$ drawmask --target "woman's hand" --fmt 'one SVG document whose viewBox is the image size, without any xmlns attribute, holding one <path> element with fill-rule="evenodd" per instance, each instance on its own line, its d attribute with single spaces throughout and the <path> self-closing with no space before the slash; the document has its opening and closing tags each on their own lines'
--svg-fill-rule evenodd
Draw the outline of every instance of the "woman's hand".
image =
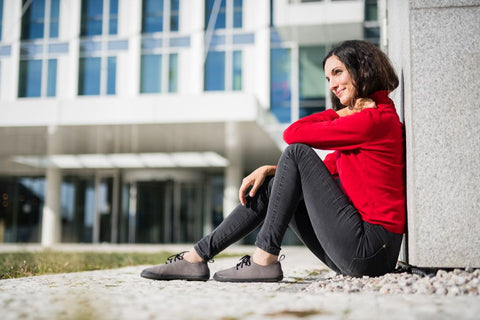
<svg viewBox="0 0 480 320">
<path fill-rule="evenodd" d="M 356 99 L 355 104 L 353 107 L 346 107 L 337 111 L 336 111 L 339 116 L 342 117 L 348 116 L 361 111 L 367 108 L 377 108 L 376 104 L 375 103 L 372 99 L 366 98 L 360 98 Z"/>
<path fill-rule="evenodd" d="M 251 187 L 251 188 L 248 194 L 251 197 L 255 196 L 258 189 L 263 183 L 265 179 L 268 175 L 274 175 L 276 170 L 276 166 L 266 165 L 258 168 L 242 180 L 242 183 L 239 190 L 239 198 L 242 205 L 245 205 L 246 203 L 247 190 Z"/>
</svg>

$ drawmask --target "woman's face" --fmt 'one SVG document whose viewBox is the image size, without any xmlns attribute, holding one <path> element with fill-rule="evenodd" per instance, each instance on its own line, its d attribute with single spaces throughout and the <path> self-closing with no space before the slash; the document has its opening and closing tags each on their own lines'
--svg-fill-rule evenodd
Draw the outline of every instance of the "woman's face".
<svg viewBox="0 0 480 320">
<path fill-rule="evenodd" d="M 330 90 L 338 97 L 342 105 L 347 106 L 353 105 L 353 100 L 356 95 L 356 90 L 352 79 L 347 69 L 343 63 L 339 60 L 337 56 L 333 55 L 326 60 L 325 65 L 325 72 L 326 78 L 329 83 Z"/>
</svg>

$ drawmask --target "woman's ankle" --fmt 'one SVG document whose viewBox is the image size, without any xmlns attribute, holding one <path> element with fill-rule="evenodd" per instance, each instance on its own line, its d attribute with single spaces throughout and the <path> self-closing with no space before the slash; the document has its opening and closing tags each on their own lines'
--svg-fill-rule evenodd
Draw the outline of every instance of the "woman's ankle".
<svg viewBox="0 0 480 320">
<path fill-rule="evenodd" d="M 195 249 L 191 249 L 191 250 L 185 253 L 183 257 L 187 262 L 193 263 L 197 263 L 205 261 L 198 255 L 198 254 Z"/>
<path fill-rule="evenodd" d="M 276 255 L 271 254 L 257 247 L 252 256 L 252 260 L 257 264 L 263 266 L 267 266 L 272 264 L 278 261 L 278 256 Z"/>
</svg>

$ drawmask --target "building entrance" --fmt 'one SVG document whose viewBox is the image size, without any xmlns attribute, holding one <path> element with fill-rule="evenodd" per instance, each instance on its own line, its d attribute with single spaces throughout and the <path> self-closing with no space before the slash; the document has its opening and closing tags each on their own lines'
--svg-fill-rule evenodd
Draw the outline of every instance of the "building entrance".
<svg viewBox="0 0 480 320">
<path fill-rule="evenodd" d="M 198 241 L 205 232 L 211 229 L 212 220 L 210 199 L 211 195 L 208 181 L 205 177 L 197 175 L 183 175 L 164 177 L 158 177 L 151 180 L 145 180 L 140 176 L 136 175 L 133 180 L 131 174 L 126 173 L 125 177 L 126 181 L 123 186 L 122 214 L 119 225 L 120 235 L 120 241 L 125 240 L 131 243 L 181 243 Z"/>
</svg>

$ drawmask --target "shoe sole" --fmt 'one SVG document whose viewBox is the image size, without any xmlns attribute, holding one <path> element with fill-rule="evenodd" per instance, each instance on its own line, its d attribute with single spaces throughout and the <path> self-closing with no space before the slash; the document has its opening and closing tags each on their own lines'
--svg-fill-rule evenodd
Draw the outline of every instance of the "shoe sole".
<svg viewBox="0 0 480 320">
<path fill-rule="evenodd" d="M 174 280 L 198 281 L 206 281 L 210 279 L 209 275 L 192 276 L 176 275 L 161 275 L 154 273 L 146 271 L 141 272 L 141 277 L 153 280 L 163 280 L 167 281 Z"/>
<path fill-rule="evenodd" d="M 213 279 L 220 282 L 278 282 L 282 280 L 283 279 L 283 275 L 276 278 L 248 278 L 244 279 L 238 278 L 222 278 L 215 275 L 214 274 Z"/>
</svg>

